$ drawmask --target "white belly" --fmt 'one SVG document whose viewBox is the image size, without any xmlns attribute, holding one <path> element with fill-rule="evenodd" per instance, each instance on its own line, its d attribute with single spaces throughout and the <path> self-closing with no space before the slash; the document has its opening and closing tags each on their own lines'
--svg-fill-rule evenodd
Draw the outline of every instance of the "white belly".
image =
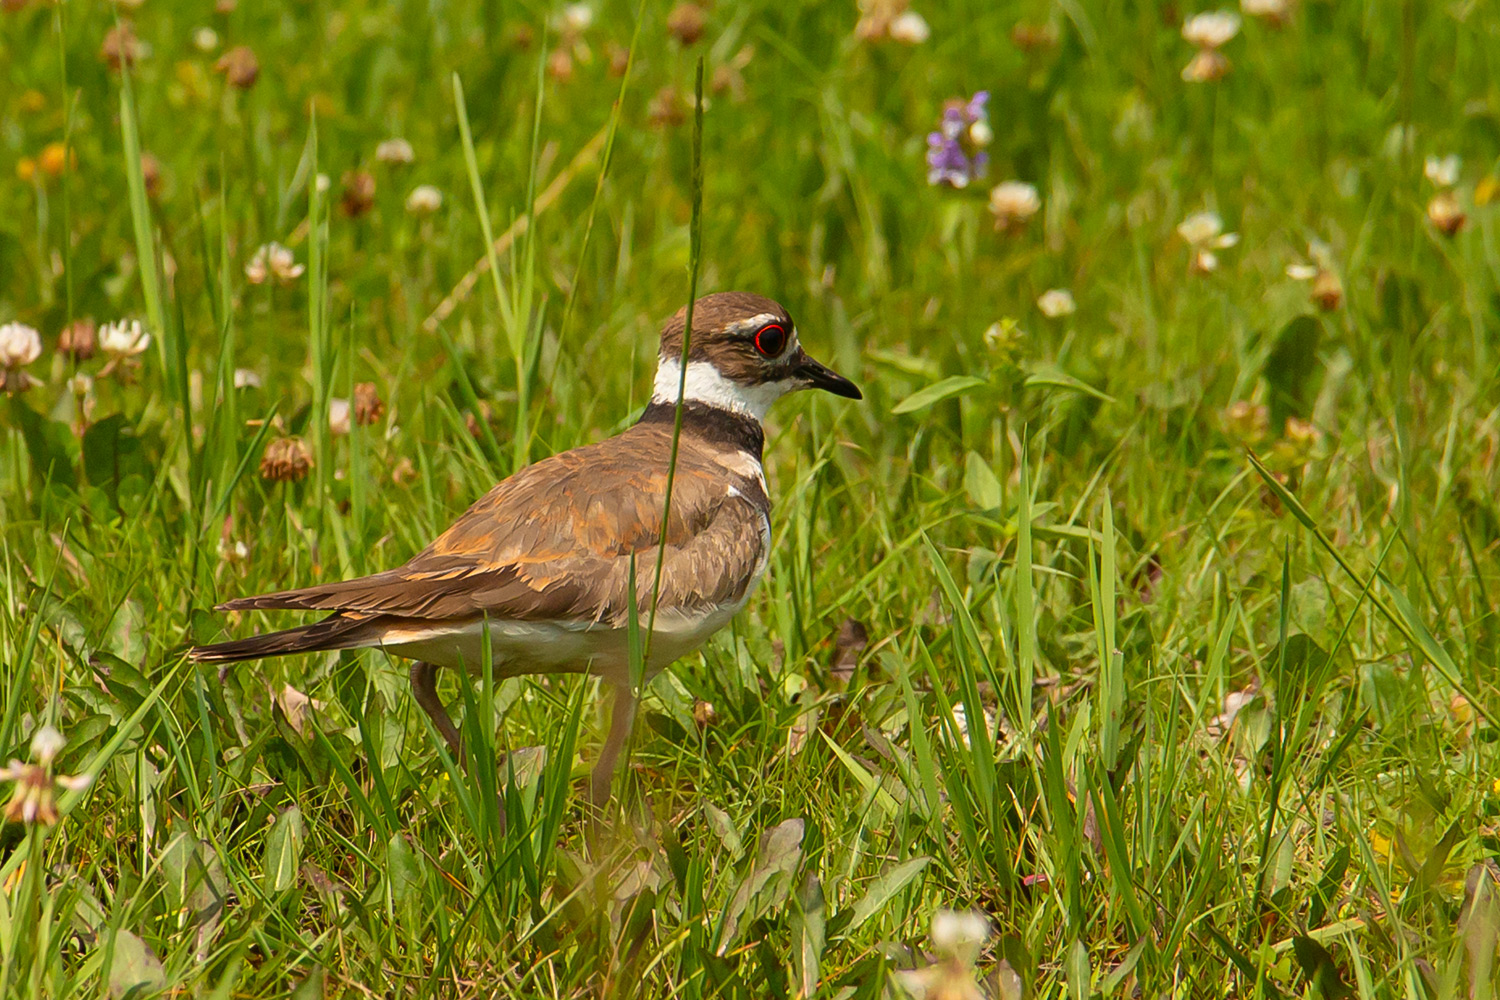
<svg viewBox="0 0 1500 1000">
<path fill-rule="evenodd" d="M 383 637 L 380 646 L 396 655 L 476 674 L 482 673 L 484 636 L 488 633 L 494 670 L 497 676 L 560 672 L 590 672 L 619 684 L 629 679 L 628 629 L 595 624 L 472 620 L 467 622 L 394 630 Z M 648 677 L 701 646 L 710 636 L 725 626 L 746 602 L 742 600 L 702 614 L 686 615 L 670 611 L 659 611 L 650 643 Z M 640 625 L 641 641 L 645 644 L 646 621 Z"/>
</svg>

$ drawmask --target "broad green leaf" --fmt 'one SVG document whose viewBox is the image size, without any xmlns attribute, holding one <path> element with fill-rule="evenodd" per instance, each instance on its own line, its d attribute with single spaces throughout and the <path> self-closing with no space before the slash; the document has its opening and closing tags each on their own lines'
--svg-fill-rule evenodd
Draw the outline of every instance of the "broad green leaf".
<svg viewBox="0 0 1500 1000">
<path fill-rule="evenodd" d="M 113 954 L 109 974 L 109 990 L 111 996 L 117 998 L 154 994 L 164 989 L 167 984 L 166 976 L 161 962 L 146 943 L 137 935 L 122 929 L 115 933 L 113 944 Z"/>
<path fill-rule="evenodd" d="M 199 839 L 190 832 L 183 832 L 172 839 L 162 853 L 160 868 L 166 886 L 165 897 L 174 910 L 186 911 L 194 923 L 202 923 L 216 916 L 228 899 L 229 887 L 217 855 L 210 843 Z"/>
<path fill-rule="evenodd" d="M 931 859 L 927 856 L 919 856 L 896 866 L 875 879 L 863 897 L 854 905 L 853 916 L 844 929 L 846 933 L 851 932 L 885 908 L 891 900 L 919 876 Z"/>
<path fill-rule="evenodd" d="M 1115 403 L 1115 398 L 1060 370 L 1047 366 L 1041 366 L 1027 376 L 1023 384 L 1026 388 L 1047 387 L 1060 388 L 1085 394 L 1106 403 Z"/>
<path fill-rule="evenodd" d="M 784 821 L 766 833 L 750 875 L 741 883 L 729 906 L 721 932 L 718 953 L 722 956 L 736 940 L 740 927 L 751 922 L 759 916 L 780 906 L 790 891 L 791 877 L 801 860 L 804 822 L 800 817 Z"/>
<path fill-rule="evenodd" d="M 891 412 L 901 414 L 912 412 L 925 408 L 945 399 L 971 392 L 988 384 L 985 380 L 972 376 L 951 376 L 917 391 L 892 407 Z"/>
<path fill-rule="evenodd" d="M 386 851 L 387 873 L 394 902 L 398 905 L 403 905 L 416 897 L 422 882 L 421 861 L 402 834 L 397 832 L 389 840 Z"/>
<path fill-rule="evenodd" d="M 1472 865 L 1466 878 L 1464 906 L 1459 918 L 1458 928 L 1469 957 L 1470 996 L 1476 1000 L 1492 1000 L 1495 996 L 1495 961 L 1497 944 L 1500 940 L 1500 886 L 1497 882 L 1492 862 L 1486 861 Z"/>
<path fill-rule="evenodd" d="M 971 503 L 980 510 L 994 510 L 1000 507 L 1002 502 L 1002 488 L 999 480 L 988 461 L 972 450 L 966 454 L 964 486 Z"/>
<path fill-rule="evenodd" d="M 729 851 L 731 858 L 737 858 L 743 853 L 743 846 L 741 838 L 728 815 L 710 802 L 704 802 L 703 807 L 711 828 L 724 846 Z"/>
<path fill-rule="evenodd" d="M 797 976 L 797 984 L 803 996 L 810 997 L 815 996 L 820 978 L 821 961 L 826 941 L 826 906 L 821 884 L 815 873 L 809 872 L 797 894 L 798 909 L 793 918 L 794 948 L 792 959 Z"/>
<path fill-rule="evenodd" d="M 301 859 L 304 837 L 304 820 L 299 808 L 294 805 L 290 807 L 278 817 L 267 838 L 265 853 L 263 878 L 266 891 L 272 893 L 283 891 L 293 886 L 296 882 Z"/>
<path fill-rule="evenodd" d="M 291 1000 L 322 1000 L 326 995 L 326 972 L 322 966 L 317 966 L 291 991 Z"/>
<path fill-rule="evenodd" d="M 1075 940 L 1069 948 L 1064 961 L 1064 965 L 1069 995 L 1074 1000 L 1083 1000 L 1092 996 L 1091 965 L 1087 949 L 1081 940 Z"/>
</svg>

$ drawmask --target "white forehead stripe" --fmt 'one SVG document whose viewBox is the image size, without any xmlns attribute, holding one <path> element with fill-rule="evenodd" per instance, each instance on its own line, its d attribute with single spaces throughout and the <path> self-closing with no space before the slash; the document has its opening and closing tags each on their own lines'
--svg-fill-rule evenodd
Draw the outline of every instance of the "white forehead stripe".
<svg viewBox="0 0 1500 1000">
<path fill-rule="evenodd" d="M 690 361 L 686 370 L 686 380 L 682 382 L 682 369 L 678 358 L 664 357 L 659 360 L 653 391 L 653 402 L 675 405 L 678 399 L 679 383 L 681 382 L 684 402 L 696 402 L 762 421 L 771 405 L 783 395 L 797 387 L 797 383 L 790 379 L 747 385 L 737 383 L 725 377 L 710 362 Z"/>
<path fill-rule="evenodd" d="M 775 322 L 779 323 L 780 319 L 777 315 L 769 313 L 760 313 L 746 319 L 740 320 L 729 325 L 728 329 L 735 331 L 747 331 L 757 329 L 767 324 Z"/>
</svg>

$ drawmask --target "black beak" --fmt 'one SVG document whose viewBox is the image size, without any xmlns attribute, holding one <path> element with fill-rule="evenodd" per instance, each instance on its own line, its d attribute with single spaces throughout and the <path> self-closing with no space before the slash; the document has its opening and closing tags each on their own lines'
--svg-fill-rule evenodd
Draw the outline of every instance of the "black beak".
<svg viewBox="0 0 1500 1000">
<path fill-rule="evenodd" d="M 822 389 L 838 396 L 855 400 L 862 399 L 862 392 L 853 382 L 803 353 L 794 368 L 795 375 L 809 387 Z"/>
</svg>

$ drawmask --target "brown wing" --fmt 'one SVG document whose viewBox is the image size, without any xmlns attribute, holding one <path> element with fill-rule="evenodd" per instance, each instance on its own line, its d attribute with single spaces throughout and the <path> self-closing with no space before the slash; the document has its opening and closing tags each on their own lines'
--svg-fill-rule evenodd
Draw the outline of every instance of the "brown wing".
<svg viewBox="0 0 1500 1000">
<path fill-rule="evenodd" d="M 636 427 L 617 439 L 567 452 L 534 464 L 496 486 L 426 549 L 402 567 L 365 578 L 229 601 L 223 609 L 320 609 L 425 619 L 470 619 L 485 614 L 509 620 L 567 620 L 624 621 L 628 605 L 628 581 L 634 556 L 639 608 L 648 607 L 655 577 L 667 464 L 658 431 Z M 727 489 L 724 469 L 701 450 L 685 443 L 677 465 L 661 585 L 660 602 L 696 610 L 740 599 L 764 557 L 766 524 L 763 497 L 738 495 Z"/>
</svg>

